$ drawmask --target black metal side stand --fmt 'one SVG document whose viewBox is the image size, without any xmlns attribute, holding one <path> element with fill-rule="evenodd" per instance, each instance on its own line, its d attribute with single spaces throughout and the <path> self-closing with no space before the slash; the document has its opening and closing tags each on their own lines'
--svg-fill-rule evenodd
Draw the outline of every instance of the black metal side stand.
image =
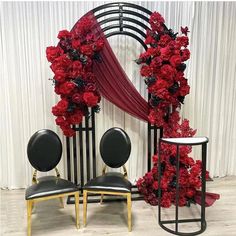
<svg viewBox="0 0 236 236">
<path fill-rule="evenodd" d="M 200 234 L 205 231 L 206 227 L 205 212 L 205 203 L 206 181 L 206 160 L 208 137 L 192 137 L 188 138 L 161 138 L 159 141 L 159 157 L 161 153 L 161 144 L 162 142 L 174 145 L 176 145 L 177 150 L 176 159 L 176 197 L 175 216 L 175 220 L 161 220 L 161 207 L 159 203 L 158 207 L 159 225 L 166 231 L 176 235 L 182 235 L 191 236 Z M 197 145 L 202 145 L 202 169 L 201 178 L 202 186 L 201 191 L 202 189 L 201 200 L 201 213 L 200 218 L 184 219 L 179 219 L 179 174 L 180 160 L 179 147 L 182 145 L 188 145 L 192 146 Z M 201 222 L 201 227 L 198 231 L 192 232 L 179 232 L 179 223 L 191 223 L 193 222 Z M 158 184 L 160 187 L 161 179 L 161 158 L 158 158 Z M 175 224 L 175 231 L 165 226 L 165 224 Z M 158 200 L 160 203 L 161 197 L 161 190 L 159 187 L 158 196 Z"/>
</svg>

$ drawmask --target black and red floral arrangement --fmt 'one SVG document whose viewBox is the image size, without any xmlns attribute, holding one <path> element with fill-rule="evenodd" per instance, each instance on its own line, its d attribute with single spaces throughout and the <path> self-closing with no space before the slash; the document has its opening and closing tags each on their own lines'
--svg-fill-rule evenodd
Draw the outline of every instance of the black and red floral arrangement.
<svg viewBox="0 0 236 236">
<path fill-rule="evenodd" d="M 147 85 L 148 91 L 151 95 L 149 102 L 150 106 L 149 121 L 159 127 L 163 127 L 164 137 L 171 137 L 175 138 L 182 137 L 193 137 L 197 131 L 190 128 L 187 118 L 180 122 L 179 110 L 184 100 L 185 96 L 189 93 L 190 88 L 187 80 L 184 76 L 184 70 L 187 68 L 185 63 L 190 57 L 190 52 L 187 48 L 189 43 L 189 39 L 187 35 L 188 31 L 187 27 L 181 29 L 181 36 L 171 30 L 166 28 L 163 17 L 159 13 L 155 12 L 150 17 L 151 30 L 147 32 L 145 43 L 149 46 L 146 52 L 142 53 L 136 62 L 142 65 L 141 70 L 141 75 L 145 77 L 145 82 Z M 162 207 L 169 207 L 175 203 L 176 197 L 176 146 L 163 143 L 161 157 L 161 186 L 158 186 L 158 168 L 157 164 L 158 158 L 157 154 L 153 156 L 153 162 L 154 166 L 150 172 L 146 173 L 144 177 L 138 180 L 137 185 L 140 192 L 144 195 L 145 201 L 153 205 L 159 204 L 157 196 L 159 187 L 162 195 L 160 203 Z M 198 193 L 201 186 L 201 161 L 196 161 L 190 156 L 191 150 L 191 146 L 180 146 L 180 177 L 179 183 L 180 189 L 179 206 L 189 205 L 195 201 L 195 197 Z"/>
<path fill-rule="evenodd" d="M 56 47 L 52 46 L 47 48 L 46 53 L 48 61 L 52 63 L 51 68 L 54 73 L 55 93 L 60 95 L 61 100 L 52 108 L 52 112 L 56 117 L 56 124 L 60 126 L 65 136 L 69 137 L 75 135 L 75 131 L 72 129 L 72 125 L 79 124 L 82 122 L 83 116 L 88 115 L 88 107 L 92 107 L 96 113 L 100 110 L 98 103 L 100 102 L 101 97 L 95 83 L 94 75 L 92 69 L 93 60 L 99 60 L 99 51 L 101 51 L 104 43 L 102 39 L 95 36 L 92 32 L 94 22 L 90 19 L 84 16 L 75 26 L 71 32 L 63 30 L 59 32 L 58 37 L 60 41 Z"/>
</svg>

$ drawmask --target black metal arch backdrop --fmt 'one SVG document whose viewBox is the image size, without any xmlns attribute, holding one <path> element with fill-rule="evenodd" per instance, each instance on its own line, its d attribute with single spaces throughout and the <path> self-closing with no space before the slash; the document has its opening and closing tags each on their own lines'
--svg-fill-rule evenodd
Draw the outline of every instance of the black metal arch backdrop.
<svg viewBox="0 0 236 236">
<path fill-rule="evenodd" d="M 107 39 L 108 38 L 117 35 L 125 35 L 133 38 L 139 42 L 146 51 L 147 47 L 144 41 L 146 37 L 146 30 L 149 29 L 149 16 L 153 13 L 145 8 L 134 4 L 122 2 L 117 2 L 115 3 L 110 3 L 97 7 L 92 10 L 102 29 Z M 96 177 L 96 154 L 95 131 L 95 113 L 92 108 L 90 112 L 90 117 L 86 117 L 84 123 L 73 127 L 76 131 L 80 132 L 72 138 L 66 138 L 67 154 L 67 168 L 68 180 L 80 185 L 82 192 L 82 188 L 86 182 L 92 178 Z M 157 127 L 148 123 L 147 128 L 148 136 L 147 145 L 148 143 L 147 164 L 147 171 L 151 171 L 151 158 L 153 154 L 157 152 L 157 144 L 158 130 L 160 131 L 159 135 L 161 138 L 163 132 L 161 127 Z M 132 200 L 144 199 L 140 196 L 132 196 Z M 136 186 L 133 186 L 132 194 L 137 194 Z M 90 202 L 98 202 L 100 199 L 91 199 Z M 70 197 L 67 202 L 72 204 L 73 200 Z M 78 165 L 80 169 L 78 174 Z M 79 140 L 77 143 L 77 137 Z M 78 146 L 80 150 L 77 150 Z"/>
</svg>

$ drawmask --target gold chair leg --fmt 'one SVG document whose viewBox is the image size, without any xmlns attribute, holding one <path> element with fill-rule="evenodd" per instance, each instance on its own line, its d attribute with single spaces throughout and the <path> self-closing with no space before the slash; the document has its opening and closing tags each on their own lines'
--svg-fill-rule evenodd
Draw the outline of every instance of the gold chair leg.
<svg viewBox="0 0 236 236">
<path fill-rule="evenodd" d="M 64 206 L 63 197 L 59 197 L 61 207 L 64 208 Z"/>
<path fill-rule="evenodd" d="M 79 192 L 78 192 L 74 195 L 75 197 L 75 206 L 76 220 L 76 224 L 77 230 L 80 226 L 79 225 Z"/>
<path fill-rule="evenodd" d="M 32 206 L 33 201 L 31 200 L 27 200 L 27 235 L 30 236 L 31 236 L 31 220 Z"/>
<path fill-rule="evenodd" d="M 87 192 L 85 189 L 83 192 L 83 222 L 84 226 L 86 226 L 87 214 Z"/>
<path fill-rule="evenodd" d="M 101 194 L 100 204 L 104 203 L 103 202 L 103 200 L 104 194 Z"/>
<path fill-rule="evenodd" d="M 131 194 L 130 192 L 127 196 L 127 205 L 128 219 L 128 231 L 130 232 L 132 228 L 131 217 Z"/>
</svg>

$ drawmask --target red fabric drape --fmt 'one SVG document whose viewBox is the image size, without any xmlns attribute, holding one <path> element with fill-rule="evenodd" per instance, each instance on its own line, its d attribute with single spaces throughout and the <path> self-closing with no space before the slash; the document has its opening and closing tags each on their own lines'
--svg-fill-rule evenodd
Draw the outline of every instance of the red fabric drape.
<svg viewBox="0 0 236 236">
<path fill-rule="evenodd" d="M 149 107 L 147 102 L 139 93 L 131 82 L 117 59 L 101 29 L 99 24 L 93 14 L 91 12 L 85 15 L 91 17 L 95 23 L 93 29 L 93 33 L 99 36 L 104 38 L 104 47 L 100 54 L 102 62 L 94 61 L 93 70 L 97 80 L 97 85 L 101 94 L 101 95 L 124 111 L 137 118 L 144 121 L 148 121 Z"/>
<path fill-rule="evenodd" d="M 206 192 L 206 194 L 205 203 L 206 207 L 212 206 L 216 200 L 217 200 L 221 197 L 220 196 L 219 194 Z M 202 193 L 201 191 L 197 191 L 197 192 L 194 198 L 197 204 L 201 205 L 201 197 Z"/>
</svg>

